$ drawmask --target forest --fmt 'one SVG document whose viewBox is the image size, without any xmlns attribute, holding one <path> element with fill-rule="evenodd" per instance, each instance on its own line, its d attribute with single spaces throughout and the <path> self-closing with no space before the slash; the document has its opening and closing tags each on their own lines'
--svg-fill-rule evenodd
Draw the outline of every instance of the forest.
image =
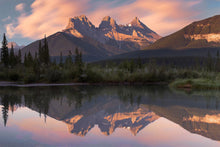
<svg viewBox="0 0 220 147">
<path fill-rule="evenodd" d="M 174 87 L 185 88 L 220 88 L 220 67 L 220 58 L 219 51 L 216 52 L 216 56 L 212 56 L 208 50 L 206 57 L 164 57 L 139 59 L 127 59 L 111 61 L 106 61 L 94 63 L 84 63 L 82 59 L 82 54 L 77 47 L 73 55 L 70 51 L 68 57 L 63 57 L 61 51 L 59 61 L 52 59 L 49 54 L 49 50 L 46 35 L 42 43 L 40 40 L 38 52 L 36 52 L 34 56 L 29 52 L 22 56 L 21 49 L 16 54 L 13 48 L 9 49 L 7 45 L 7 40 L 4 33 L 1 52 L 0 77 L 0 81 L 11 81 L 23 84 L 32 83 L 85 83 L 118 84 L 169 84 Z"/>
</svg>

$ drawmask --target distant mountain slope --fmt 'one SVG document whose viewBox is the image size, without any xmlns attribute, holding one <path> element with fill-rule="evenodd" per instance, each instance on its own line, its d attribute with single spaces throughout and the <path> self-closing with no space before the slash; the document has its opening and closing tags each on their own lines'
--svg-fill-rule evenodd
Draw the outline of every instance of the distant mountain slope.
<svg viewBox="0 0 220 147">
<path fill-rule="evenodd" d="M 201 21 L 195 22 L 189 25 L 177 32 L 166 37 L 164 37 L 158 40 L 154 43 L 150 45 L 144 50 L 139 50 L 112 56 L 107 59 L 108 60 L 123 59 L 136 58 L 140 57 L 141 58 L 162 57 L 166 57 L 193 56 L 200 56 L 207 57 L 209 51 L 212 55 L 216 56 L 216 52 L 220 50 L 220 15 L 219 15 Z"/>
<path fill-rule="evenodd" d="M 97 58 L 101 59 L 110 55 L 112 55 L 118 52 L 119 52 L 119 50 L 113 47 L 111 47 L 107 45 L 102 44 L 97 41 L 85 38 L 79 38 L 75 37 L 63 32 L 59 32 L 52 35 L 47 38 L 47 39 L 50 51 L 50 56 L 60 56 L 61 51 L 63 55 L 63 56 L 67 56 L 69 54 L 70 50 L 73 55 L 75 53 L 75 49 L 78 48 L 82 51 L 83 55 L 83 56 L 88 57 L 88 60 L 93 60 Z M 39 41 L 36 41 L 22 49 L 22 54 L 26 53 L 30 51 L 32 54 L 32 55 L 36 52 L 38 52 L 39 45 Z M 42 42 L 43 44 L 43 40 L 41 40 Z"/>
<path fill-rule="evenodd" d="M 156 49 L 144 50 L 130 52 L 122 54 L 109 57 L 104 60 L 106 61 L 111 60 L 122 59 L 124 60 L 129 59 L 140 58 L 145 59 L 143 58 L 161 57 L 207 57 L 209 51 L 212 56 L 216 56 L 217 51 L 220 51 L 220 47 L 215 47 L 217 48 L 211 47 L 209 48 L 198 48 L 184 49 L 180 50 L 164 48 L 160 49 Z"/>
<path fill-rule="evenodd" d="M 20 46 L 15 42 L 8 42 L 8 48 L 11 48 L 13 44 L 13 48 L 16 49 L 20 49 L 24 47 L 25 46 Z"/>
<path fill-rule="evenodd" d="M 164 49 L 162 48 L 171 49 L 177 49 L 196 48 L 203 48 L 216 47 L 220 47 L 220 15 L 219 15 L 204 20 L 195 22 L 189 25 L 177 32 L 166 37 L 160 39 L 153 44 L 146 48 L 147 49 Z"/>
<path fill-rule="evenodd" d="M 67 26 L 62 32 L 58 32 L 48 37 L 48 41 L 50 50 L 50 56 L 59 56 L 62 51 L 63 56 L 67 56 L 70 50 L 74 54 L 77 47 L 83 53 L 83 57 L 88 61 L 97 60 L 105 58 L 109 56 L 125 53 L 130 51 L 139 50 L 151 44 L 161 37 L 151 30 L 145 25 L 136 17 L 132 22 L 127 25 L 118 25 L 115 20 L 108 16 L 104 17 L 98 28 L 91 23 L 86 16 L 83 15 L 78 17 L 70 18 Z M 30 44 L 22 49 L 22 54 L 26 53 L 30 51 L 34 56 L 34 53 L 38 51 L 39 40 Z"/>
</svg>

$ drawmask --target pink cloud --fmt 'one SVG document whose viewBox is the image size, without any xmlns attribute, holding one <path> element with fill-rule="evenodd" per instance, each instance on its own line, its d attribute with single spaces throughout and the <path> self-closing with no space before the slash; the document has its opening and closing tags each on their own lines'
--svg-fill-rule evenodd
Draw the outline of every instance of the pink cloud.
<svg viewBox="0 0 220 147">
<path fill-rule="evenodd" d="M 83 14 L 87 15 L 92 22 L 97 26 L 100 23 L 102 18 L 107 15 L 111 16 L 116 19 L 118 23 L 124 24 L 128 23 L 137 15 L 145 24 L 158 33 L 162 35 L 168 34 L 177 30 L 181 28 L 185 25 L 192 21 L 189 17 L 197 14 L 197 12 L 193 11 L 193 7 L 197 4 L 201 2 L 201 0 L 193 0 L 189 1 L 179 0 L 137 0 L 133 2 L 129 3 L 125 3 L 119 6 L 113 7 L 115 1 L 106 3 L 102 2 L 92 2 L 92 0 L 85 0 L 81 1 L 77 0 L 55 0 L 51 1 L 39 0 L 35 0 L 31 6 L 32 10 L 31 14 L 27 15 L 23 12 L 18 19 L 18 25 L 14 28 L 10 27 L 11 29 L 7 30 L 13 34 L 12 31 L 16 34 L 21 34 L 25 37 L 36 39 L 42 38 L 45 34 L 50 35 L 65 28 L 67 24 L 68 18 Z"/>
<path fill-rule="evenodd" d="M 136 16 L 137 16 L 149 27 L 155 31 L 162 35 L 165 35 L 178 30 L 193 21 L 188 17 L 190 16 L 194 16 L 198 14 L 198 12 L 193 11 L 193 6 L 200 3 L 202 1 L 198 0 L 194 1 L 175 0 L 136 0 L 136 1 L 130 4 L 119 7 L 114 8 L 110 8 L 107 6 L 101 8 L 97 10 L 89 15 L 92 19 L 94 15 L 95 17 L 94 22 L 98 25 L 97 21 L 98 19 L 100 20 L 103 15 L 109 15 L 115 18 L 119 21 L 119 22 L 124 24 L 129 22 Z"/>
<path fill-rule="evenodd" d="M 23 12 L 25 7 L 25 4 L 23 3 L 19 3 L 21 4 L 16 5 L 15 10 L 21 12 Z"/>
</svg>

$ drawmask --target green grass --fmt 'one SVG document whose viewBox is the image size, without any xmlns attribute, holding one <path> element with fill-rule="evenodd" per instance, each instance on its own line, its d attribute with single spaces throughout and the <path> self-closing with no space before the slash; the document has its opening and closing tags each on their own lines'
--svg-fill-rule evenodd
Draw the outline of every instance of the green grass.
<svg viewBox="0 0 220 147">
<path fill-rule="evenodd" d="M 220 89 L 220 80 L 215 79 L 199 78 L 197 79 L 178 79 L 171 83 L 170 86 L 170 87 L 184 89 L 202 90 L 219 89 Z"/>
</svg>

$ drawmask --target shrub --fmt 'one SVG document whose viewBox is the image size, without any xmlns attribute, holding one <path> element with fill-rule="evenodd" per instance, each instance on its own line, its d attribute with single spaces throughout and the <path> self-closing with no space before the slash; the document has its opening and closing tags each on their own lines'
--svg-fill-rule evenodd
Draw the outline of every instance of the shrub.
<svg viewBox="0 0 220 147">
<path fill-rule="evenodd" d="M 29 83 L 33 83 L 37 81 L 37 80 L 36 76 L 32 73 L 29 73 L 25 75 L 24 78 L 24 83 L 28 84 Z"/>
<path fill-rule="evenodd" d="M 96 83 L 103 82 L 103 78 L 101 74 L 97 72 L 90 70 L 86 71 L 86 72 L 85 76 L 81 77 L 81 81 L 84 82 L 92 82 Z"/>
<path fill-rule="evenodd" d="M 7 74 L 3 73 L 5 72 L 0 72 L 0 80 L 6 80 L 7 78 Z"/>
<path fill-rule="evenodd" d="M 20 75 L 16 72 L 10 72 L 9 75 L 9 79 L 13 81 L 18 81 L 20 79 Z"/>
<path fill-rule="evenodd" d="M 58 81 L 60 81 L 62 76 L 60 71 L 56 70 L 48 70 L 46 76 L 46 80 L 52 83 L 54 83 Z"/>
</svg>

